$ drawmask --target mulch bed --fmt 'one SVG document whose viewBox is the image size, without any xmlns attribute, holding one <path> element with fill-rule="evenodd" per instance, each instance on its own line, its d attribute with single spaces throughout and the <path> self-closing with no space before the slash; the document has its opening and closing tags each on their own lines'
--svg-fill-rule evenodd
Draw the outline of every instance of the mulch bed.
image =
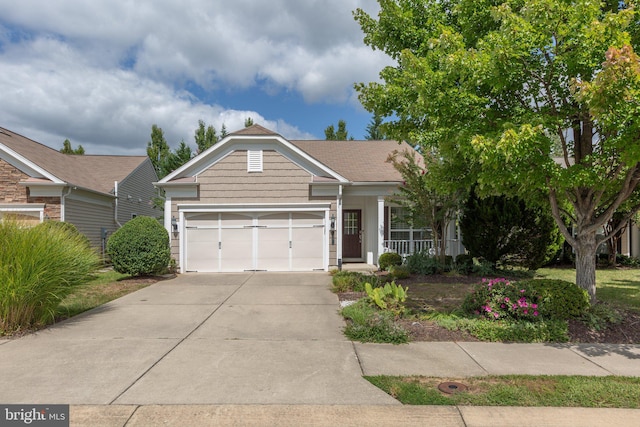
<svg viewBox="0 0 640 427">
<path fill-rule="evenodd" d="M 629 344 L 640 344 L 640 312 L 626 311 L 622 313 L 623 319 L 620 323 L 609 325 L 605 328 L 598 330 L 591 328 L 579 320 L 570 320 L 568 325 L 569 341 L 573 343 Z M 434 322 L 429 320 L 422 320 L 402 319 L 398 323 L 409 332 L 411 341 L 424 342 L 452 341 L 457 342 L 480 341 L 465 331 L 451 331 L 438 325 Z M 413 284 L 426 283 L 452 283 L 473 284 L 481 282 L 481 277 L 435 275 L 431 276 L 415 276 L 398 282 L 405 286 Z M 339 301 L 355 301 L 367 295 L 363 292 L 338 293 Z"/>
</svg>

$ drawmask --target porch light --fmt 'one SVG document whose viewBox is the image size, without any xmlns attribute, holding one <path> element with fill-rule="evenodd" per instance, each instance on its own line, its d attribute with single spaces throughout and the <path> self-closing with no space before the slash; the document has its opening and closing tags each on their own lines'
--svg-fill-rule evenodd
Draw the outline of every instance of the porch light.
<svg viewBox="0 0 640 427">
<path fill-rule="evenodd" d="M 335 232 L 336 222 L 336 218 L 334 214 L 332 214 L 330 218 L 330 229 L 331 241 L 331 245 L 335 245 Z"/>
<path fill-rule="evenodd" d="M 176 219 L 173 215 L 171 221 L 172 231 L 175 233 L 179 232 L 178 231 L 178 224 Z"/>
</svg>

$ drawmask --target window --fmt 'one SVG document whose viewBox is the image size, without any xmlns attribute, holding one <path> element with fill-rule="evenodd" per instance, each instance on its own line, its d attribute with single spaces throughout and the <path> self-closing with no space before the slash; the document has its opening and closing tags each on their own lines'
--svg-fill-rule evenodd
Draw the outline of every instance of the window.
<svg viewBox="0 0 640 427">
<path fill-rule="evenodd" d="M 416 228 L 416 229 L 410 226 L 408 218 L 408 213 L 403 207 L 390 207 L 390 240 L 427 240 L 431 238 L 429 229 Z"/>
<path fill-rule="evenodd" d="M 263 154 L 262 150 L 247 150 L 247 172 L 263 172 Z"/>
</svg>

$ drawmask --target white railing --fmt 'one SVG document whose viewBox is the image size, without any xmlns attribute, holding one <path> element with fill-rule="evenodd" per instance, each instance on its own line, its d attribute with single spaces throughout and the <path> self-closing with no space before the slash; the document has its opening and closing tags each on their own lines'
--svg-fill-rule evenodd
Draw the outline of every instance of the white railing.
<svg viewBox="0 0 640 427">
<path fill-rule="evenodd" d="M 435 255 L 435 249 L 433 245 L 433 240 L 385 240 L 383 244 L 386 252 L 395 252 L 405 257 L 420 252 L 429 251 L 430 254 Z M 464 249 L 458 240 L 447 240 L 447 247 L 446 251 L 448 255 L 456 256 L 461 253 L 464 253 Z"/>
<path fill-rule="evenodd" d="M 411 255 L 411 254 L 419 252 L 428 251 L 433 248 L 433 240 L 384 240 L 384 247 L 386 252 L 395 252 L 403 256 Z"/>
</svg>

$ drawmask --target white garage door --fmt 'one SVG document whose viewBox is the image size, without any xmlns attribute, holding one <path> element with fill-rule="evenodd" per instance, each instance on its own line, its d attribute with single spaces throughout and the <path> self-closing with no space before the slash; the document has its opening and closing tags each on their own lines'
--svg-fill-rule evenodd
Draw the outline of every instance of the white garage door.
<svg viewBox="0 0 640 427">
<path fill-rule="evenodd" d="M 185 238 L 185 271 L 216 272 L 225 272 L 255 270 L 274 271 L 306 271 L 324 269 L 324 253 L 325 229 L 323 212 L 279 212 L 275 213 L 201 213 L 185 214 L 186 229 Z"/>
</svg>

